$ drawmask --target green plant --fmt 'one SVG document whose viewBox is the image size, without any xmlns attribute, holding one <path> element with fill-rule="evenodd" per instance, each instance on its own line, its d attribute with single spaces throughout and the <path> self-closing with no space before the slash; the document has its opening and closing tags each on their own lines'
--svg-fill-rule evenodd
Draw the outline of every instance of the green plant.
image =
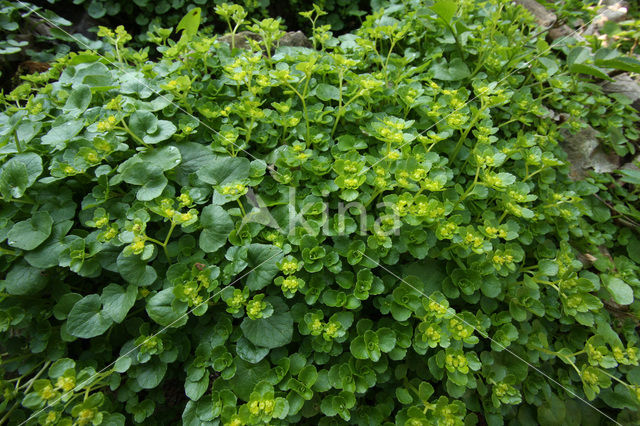
<svg viewBox="0 0 640 426">
<path fill-rule="evenodd" d="M 221 30 L 226 29 L 217 18 L 214 9 L 225 5 L 239 7 L 243 9 L 250 19 L 262 19 L 268 16 L 281 16 L 291 28 L 304 30 L 306 26 L 306 21 L 298 16 L 297 12 L 308 8 L 307 2 L 296 0 L 281 1 L 259 0 L 246 0 L 231 2 L 224 0 L 217 0 L 210 2 L 203 0 L 162 0 L 158 1 L 142 0 L 127 1 L 97 0 L 74 0 L 74 3 L 80 5 L 85 8 L 89 16 L 96 19 L 117 24 L 125 23 L 128 27 L 138 26 L 140 35 L 140 41 L 147 42 L 146 31 L 159 27 L 175 27 L 183 16 L 189 11 L 195 8 L 204 7 L 202 18 L 203 25 L 215 25 Z M 326 11 L 325 16 L 319 18 L 322 24 L 331 25 L 334 30 L 339 31 L 353 28 L 360 23 L 360 17 L 365 14 L 368 5 L 367 1 L 333 0 L 324 0 L 317 3 Z M 47 0 L 55 6 L 61 4 L 60 0 Z M 205 7 L 211 3 L 211 7 Z"/>
<path fill-rule="evenodd" d="M 547 0 L 541 0 L 538 2 L 557 15 L 558 20 L 557 24 L 564 23 L 574 28 L 589 22 L 594 18 L 602 6 L 602 2 L 597 0 L 586 0 L 588 1 L 572 0 L 555 1 Z"/>
<path fill-rule="evenodd" d="M 529 14 L 505 1 L 438 1 L 426 8 L 420 1 L 396 3 L 367 17 L 359 32 L 337 38 L 313 20 L 320 11 L 305 14 L 314 22 L 314 49 L 272 46 L 280 31 L 269 19 L 256 24 L 265 34 L 246 51 L 197 33 L 197 12 L 184 18 L 178 42 L 158 33 L 159 61 L 126 47 L 124 30 L 100 30 L 115 46 L 109 57 L 85 51 L 59 59 L 47 73 L 25 77 L 25 83 L 6 95 L 0 119 L 1 268 L 6 278 L 0 282 L 2 421 L 59 424 L 183 423 L 232 425 L 294 422 L 376 424 L 530 424 L 635 423 L 640 405 L 640 346 L 637 332 L 640 289 L 637 228 L 611 220 L 613 203 L 599 178 L 575 182 L 568 178 L 569 167 L 559 143 L 561 131 L 575 131 L 588 124 L 607 136 L 615 126 L 628 125 L 615 146 L 633 151 L 635 116 L 627 104 L 599 93 L 593 81 L 611 69 L 638 64 L 611 51 L 591 56 L 565 39 L 550 47 L 539 34 Z M 570 118 L 555 122 L 552 109 Z"/>
<path fill-rule="evenodd" d="M 611 4 L 611 10 L 624 9 L 628 19 L 614 20 L 609 19 L 601 22 L 598 13 L 602 13 L 603 4 L 599 1 L 572 1 L 552 2 L 542 0 L 541 3 L 556 14 L 560 23 L 566 23 L 575 28 L 579 27 L 585 30 L 593 25 L 598 27 L 594 34 L 585 35 L 593 49 L 597 49 L 604 46 L 621 50 L 633 54 L 637 47 L 640 36 L 640 17 L 637 4 L 633 2 L 620 2 L 618 6 Z"/>
<path fill-rule="evenodd" d="M 90 40 L 80 34 L 69 35 L 62 27 L 69 29 L 71 22 L 59 16 L 52 11 L 27 2 L 0 1 L 0 74 L 4 80 L 1 89 L 9 90 L 13 88 L 11 83 L 20 63 L 26 60 L 46 62 L 67 54 L 78 45 L 88 48 L 100 49 L 103 43 Z"/>
<path fill-rule="evenodd" d="M 0 43 L 0 54 L 4 55 L 16 53 L 21 51 L 23 47 L 27 45 L 28 41 L 17 40 L 13 37 L 9 37 L 9 34 L 16 32 L 19 28 L 19 21 L 20 17 L 19 10 L 19 6 L 7 1 L 3 1 L 1 5 L 3 9 L 0 9 L 2 16 L 0 19 L 0 27 L 2 31 L 3 40 Z"/>
<path fill-rule="evenodd" d="M 628 18 L 619 22 L 611 21 L 605 22 L 600 32 L 606 36 L 605 40 L 608 44 L 616 47 L 623 51 L 635 54 L 640 40 L 640 13 L 636 4 L 629 4 Z"/>
</svg>

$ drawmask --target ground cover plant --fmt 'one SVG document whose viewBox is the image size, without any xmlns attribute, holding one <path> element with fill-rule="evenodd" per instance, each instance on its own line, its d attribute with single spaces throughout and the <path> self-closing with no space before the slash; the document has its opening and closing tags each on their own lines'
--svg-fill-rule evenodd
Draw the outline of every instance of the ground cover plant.
<svg viewBox="0 0 640 426">
<path fill-rule="evenodd" d="M 99 25 L 106 26 L 124 24 L 134 36 L 128 45 L 137 48 L 148 48 L 150 39 L 156 37 L 148 31 L 171 34 L 173 29 L 189 10 L 200 10 L 201 32 L 208 34 L 218 31 L 227 31 L 227 20 L 218 13 L 224 2 L 220 0 L 215 1 L 210 8 L 198 9 L 198 5 L 207 4 L 204 0 L 186 1 L 127 1 L 77 0 L 73 2 L 77 7 L 69 8 L 68 3 L 55 0 L 34 3 L 21 1 L 0 1 L 0 75 L 6 76 L 0 84 L 0 90 L 9 91 L 14 88 L 20 75 L 47 68 L 45 63 L 70 52 L 89 48 L 101 53 L 107 47 L 94 38 Z M 308 8 L 296 0 L 276 2 L 249 0 L 235 3 L 242 8 L 247 27 L 256 19 L 262 19 L 268 16 L 277 17 L 283 25 L 291 30 L 308 32 L 308 20 L 297 12 Z M 330 25 L 332 29 L 346 32 L 360 25 L 362 17 L 370 9 L 367 1 L 328 0 L 317 3 L 324 11 L 317 19 L 317 25 Z"/>
<path fill-rule="evenodd" d="M 81 34 L 66 35 L 61 29 L 74 33 L 71 22 L 59 16 L 50 10 L 40 7 L 28 2 L 15 2 L 2 0 L 0 4 L 0 73 L 2 80 L 0 87 L 5 91 L 13 88 L 13 79 L 17 66 L 26 61 L 35 65 L 34 62 L 45 62 L 68 53 L 79 44 L 95 49 L 100 48 L 101 42 L 92 41 Z"/>
<path fill-rule="evenodd" d="M 319 7 L 304 14 L 313 29 L 313 48 L 276 47 L 283 30 L 269 17 L 249 28 L 260 36 L 242 50 L 198 32 L 199 13 L 190 11 L 177 26 L 178 38 L 162 30 L 153 35 L 160 57 L 156 62 L 126 45 L 132 37 L 121 27 L 98 32 L 114 49 L 107 57 L 88 50 L 56 61 L 48 72 L 24 77 L 24 83 L 3 97 L 0 118 L 0 267 L 5 280 L 0 281 L 0 424 L 287 424 L 293 422 L 415 425 L 510 424 L 633 424 L 639 422 L 640 378 L 638 333 L 640 242 L 632 205 L 637 202 L 639 176 L 629 170 L 620 189 L 610 190 L 612 175 L 573 180 L 561 143 L 564 135 L 592 125 L 605 148 L 625 156 L 636 153 L 636 115 L 624 97 L 604 95 L 597 82 L 613 70 L 640 71 L 639 62 L 607 47 L 592 52 L 569 37 L 549 45 L 529 13 L 507 1 L 395 1 L 366 18 L 361 30 L 335 38 L 327 26 L 316 25 Z M 234 29 L 243 24 L 243 9 L 227 5 L 218 10 Z"/>
<path fill-rule="evenodd" d="M 85 9 L 90 17 L 94 19 L 118 22 L 126 21 L 131 25 L 138 25 L 143 40 L 147 30 L 153 27 L 174 27 L 187 12 L 198 7 L 202 7 L 202 25 L 208 25 L 214 24 L 218 26 L 222 23 L 214 11 L 214 6 L 220 6 L 226 2 L 219 0 L 209 2 L 205 0 L 162 0 L 156 1 L 142 0 L 126 1 L 118 0 L 114 1 L 100 0 L 74 0 L 74 3 Z M 299 28 L 306 26 L 306 21 L 297 13 L 310 8 L 306 1 L 294 0 L 278 1 L 262 0 L 241 0 L 234 3 L 243 8 L 250 19 L 262 19 L 268 17 L 281 17 L 288 26 Z M 364 1 L 330 0 L 323 0 L 315 3 L 327 13 L 319 20 L 324 24 L 331 24 L 335 30 L 351 29 L 360 22 L 359 17 L 365 14 L 368 9 L 368 2 Z M 54 8 L 64 6 L 65 2 L 58 0 L 48 0 Z"/>
</svg>

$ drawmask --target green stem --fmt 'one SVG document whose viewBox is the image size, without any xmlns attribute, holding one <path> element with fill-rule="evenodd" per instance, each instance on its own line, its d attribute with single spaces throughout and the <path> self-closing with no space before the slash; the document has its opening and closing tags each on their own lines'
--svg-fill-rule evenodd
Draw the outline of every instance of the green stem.
<svg viewBox="0 0 640 426">
<path fill-rule="evenodd" d="M 175 228 L 176 224 L 176 223 L 172 221 L 171 224 L 169 231 L 164 241 L 162 244 L 163 249 L 168 260 L 170 261 L 170 257 L 167 248 L 168 243 L 171 236 Z"/>
<path fill-rule="evenodd" d="M 305 120 L 306 132 L 306 146 L 309 147 L 309 141 L 310 137 L 309 124 L 308 113 L 306 103 L 304 96 L 289 83 L 287 83 L 287 86 L 298 96 L 301 101 L 302 106 L 303 108 L 303 112 Z"/>
<path fill-rule="evenodd" d="M 388 81 L 388 72 L 387 74 L 388 63 L 390 59 L 390 56 L 392 52 L 395 45 L 396 39 L 395 41 L 395 37 L 391 42 L 390 46 L 389 51 L 385 60 L 383 68 L 384 72 L 385 83 L 385 87 Z"/>
<path fill-rule="evenodd" d="M 365 204 L 365 211 L 370 205 L 384 190 L 378 190 L 372 195 L 370 200 Z"/>
<path fill-rule="evenodd" d="M 513 118 L 509 120 L 502 123 L 498 125 L 498 128 L 500 128 L 513 122 L 518 121 L 518 119 L 517 118 Z"/>
<path fill-rule="evenodd" d="M 8 200 L 2 197 L 0 197 L 0 201 L 11 202 L 21 203 L 28 204 L 35 204 L 33 201 L 29 200 L 23 200 L 12 198 L 11 198 Z"/>
<path fill-rule="evenodd" d="M 338 108 L 338 112 L 331 132 L 331 136 L 332 138 L 334 134 L 340 117 L 340 112 L 342 111 L 343 95 L 342 91 L 343 85 L 343 72 L 344 71 L 340 70 L 339 75 L 339 93 Z"/>
<path fill-rule="evenodd" d="M 464 59 L 464 51 L 461 44 L 457 33 L 449 22 L 443 20 L 448 28 L 450 30 L 454 37 L 461 60 L 462 59 Z"/>
<path fill-rule="evenodd" d="M 39 372 L 27 383 L 27 387 L 24 391 L 25 395 L 30 390 L 34 383 L 45 371 L 51 363 L 51 361 L 47 361 Z M 21 399 L 18 399 L 0 420 L 0 425 L 4 424 L 10 417 L 12 413 L 21 403 Z"/>
<path fill-rule="evenodd" d="M 18 254 L 18 252 L 0 247 L 0 254 L 5 254 L 13 256 L 17 256 Z"/>
<path fill-rule="evenodd" d="M 133 133 L 127 125 L 124 120 L 121 120 L 122 127 L 119 128 L 123 130 L 124 130 L 138 143 L 148 148 L 152 148 L 150 145 L 146 144 L 143 140 Z"/>
<path fill-rule="evenodd" d="M 62 412 L 66 411 L 67 407 L 75 400 L 79 397 L 79 394 L 75 394 L 77 395 L 73 395 L 68 401 L 67 400 L 62 410 Z"/>
<path fill-rule="evenodd" d="M 253 125 L 255 121 L 253 116 L 252 116 L 248 127 L 245 140 L 247 145 L 249 145 L 249 143 L 252 132 Z"/>
<path fill-rule="evenodd" d="M 19 152 L 17 153 L 21 153 L 22 151 L 21 145 L 20 145 L 18 136 L 16 134 L 14 137 L 17 151 Z"/>
<path fill-rule="evenodd" d="M 550 286 L 556 290 L 558 292 L 560 292 L 560 290 L 558 286 L 554 283 L 550 281 L 541 280 L 537 279 L 532 279 L 537 283 L 542 284 Z"/>
<path fill-rule="evenodd" d="M 544 169 L 544 167 L 532 173 L 527 175 L 523 180 L 523 182 L 529 179 L 539 173 L 543 171 Z"/>
<path fill-rule="evenodd" d="M 162 242 L 158 240 L 147 236 L 146 238 L 145 236 L 145 240 L 155 243 L 162 246 L 163 244 Z"/>
<path fill-rule="evenodd" d="M 311 146 L 310 145 L 310 127 L 309 123 L 308 112 L 305 99 L 306 98 L 309 84 L 310 82 L 311 76 L 310 74 L 305 77 L 307 78 L 306 79 L 305 84 L 301 99 L 302 99 L 303 111 L 304 111 L 306 127 L 306 135 L 307 147 Z"/>
<path fill-rule="evenodd" d="M 164 241 L 163 245 L 165 246 L 167 245 L 169 240 L 176 225 L 176 223 L 174 222 L 172 222 L 170 228 L 170 229 Z"/>
<path fill-rule="evenodd" d="M 469 125 L 466 130 L 462 133 L 460 138 L 457 143 L 449 163 L 453 163 L 453 162 L 463 145 L 469 133 L 476 123 L 485 109 L 484 105 L 481 106 L 476 112 Z"/>
<path fill-rule="evenodd" d="M 420 397 L 420 393 L 418 389 L 410 383 L 406 377 L 405 377 L 403 381 L 404 384 L 406 388 L 412 391 L 416 394 L 416 396 Z M 426 402 L 425 400 L 424 402 Z"/>
<path fill-rule="evenodd" d="M 338 125 L 338 123 L 344 112 L 349 105 L 359 97 L 362 95 L 362 91 L 359 92 L 355 94 L 350 100 L 341 107 L 340 106 L 334 124 L 334 125 L 332 129 L 331 136 L 333 137 Z M 342 93 L 341 95 L 341 100 L 342 98 Z"/>
<path fill-rule="evenodd" d="M 193 110 L 188 100 L 188 93 L 186 90 L 182 97 L 182 103 L 189 114 L 193 114 Z"/>
<path fill-rule="evenodd" d="M 605 370 L 601 368 L 598 368 L 599 370 L 611 378 L 628 388 L 630 388 L 630 385 L 613 375 L 609 373 Z"/>
<path fill-rule="evenodd" d="M 453 210 L 455 210 L 459 204 L 461 202 L 468 197 L 473 190 L 477 184 L 479 176 L 480 168 L 480 166 L 478 166 L 472 183 L 469 187 L 456 202 L 453 208 Z"/>
<path fill-rule="evenodd" d="M 12 358 L 0 360 L 2 365 L 3 364 L 21 360 L 29 357 L 33 355 L 31 354 L 26 354 L 28 355 L 24 355 Z"/>
<path fill-rule="evenodd" d="M 117 59 L 119 63 L 122 63 L 122 60 L 120 52 L 118 48 L 118 44 L 117 41 L 114 45 L 116 51 Z"/>
<path fill-rule="evenodd" d="M 244 217 L 246 216 L 246 212 L 242 203 L 240 200 L 241 199 L 238 199 L 236 200 L 242 213 L 243 218 Z"/>
</svg>

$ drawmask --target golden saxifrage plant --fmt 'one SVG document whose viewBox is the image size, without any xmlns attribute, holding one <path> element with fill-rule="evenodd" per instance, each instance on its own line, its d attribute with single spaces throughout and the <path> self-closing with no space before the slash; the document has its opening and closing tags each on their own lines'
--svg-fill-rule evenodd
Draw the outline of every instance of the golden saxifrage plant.
<svg viewBox="0 0 640 426">
<path fill-rule="evenodd" d="M 595 81 L 614 69 L 640 72 L 640 64 L 612 49 L 590 50 L 567 37 L 550 46 L 525 10 L 505 1 L 396 1 L 368 17 L 357 33 L 334 37 L 328 27 L 314 25 L 319 9 L 304 14 L 313 22 L 313 48 L 278 46 L 279 22 L 268 18 L 250 27 L 262 37 L 243 50 L 198 33 L 198 13 L 189 13 L 178 26 L 181 39 L 172 41 L 167 30 L 152 34 L 161 57 L 155 62 L 126 46 L 130 36 L 121 28 L 99 32 L 114 47 L 110 56 L 87 51 L 62 57 L 46 73 L 25 77 L 25 82 L 3 98 L 0 132 L 0 330 L 0 422 L 36 424 L 285 424 L 294 422 L 415 425 L 512 424 L 631 424 L 637 422 L 640 397 L 638 318 L 640 239 L 621 198 L 616 209 L 601 176 L 573 182 L 561 143 L 563 135 L 593 125 L 605 148 L 624 156 L 635 152 L 637 115 L 623 98 L 604 95 Z M 217 9 L 232 29 L 246 29 L 242 9 L 228 5 Z M 630 203 L 637 199 L 637 188 L 623 194 Z"/>
</svg>

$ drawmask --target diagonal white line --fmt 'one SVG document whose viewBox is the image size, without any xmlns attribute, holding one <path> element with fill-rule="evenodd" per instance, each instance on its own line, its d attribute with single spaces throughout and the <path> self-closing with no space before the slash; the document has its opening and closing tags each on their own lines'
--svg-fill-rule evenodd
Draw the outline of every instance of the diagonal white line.
<svg viewBox="0 0 640 426">
<path fill-rule="evenodd" d="M 542 375 L 547 379 L 560 387 L 574 397 L 578 399 L 596 411 L 609 420 L 618 425 L 623 426 L 621 424 L 588 401 L 583 398 L 564 386 L 556 380 L 537 367 L 533 365 L 511 350 L 507 347 L 473 325 L 468 322 L 463 318 L 459 316 L 456 311 L 454 315 L 457 319 L 473 329 L 481 336 L 486 338 L 527 365 L 529 367 Z M 403 283 L 407 285 L 430 301 L 435 303 L 440 307 L 447 308 L 438 302 L 384 266 L 361 251 L 360 253 L 365 257 L 387 272 L 392 275 Z"/>
<path fill-rule="evenodd" d="M 245 277 L 265 263 L 279 254 L 276 253 L 217 292 L 179 317 L 168 325 L 164 327 L 154 334 L 148 337 L 141 343 L 123 355 L 121 355 L 105 367 L 84 381 L 77 385 L 71 390 L 64 393 L 55 401 L 29 416 L 21 425 L 25 424 L 45 410 L 59 403 L 61 399 L 90 382 L 98 375 L 104 372 L 113 366 L 117 361 L 128 356 L 151 339 L 162 333 L 199 307 L 218 295 L 226 289 L 232 286 L 240 280 Z M 144 80 L 138 80 L 142 85 L 157 95 L 175 106 L 182 112 L 199 121 L 205 127 L 221 137 L 228 142 L 252 158 L 258 160 L 258 158 L 226 138 L 219 132 L 200 120 L 192 114 L 183 109 L 181 106 L 169 99 L 160 92 L 146 84 Z M 38 10 L 19 0 L 17 1 L 47 23 L 61 31 L 81 45 L 89 49 L 89 46 L 68 32 L 39 13 Z M 122 72 L 126 69 L 119 64 L 112 61 L 99 53 L 95 53 L 99 56 Z M 268 167 L 271 171 L 279 175 L 278 171 L 272 167 Z"/>
<path fill-rule="evenodd" d="M 20 426 L 24 425 L 29 421 L 44 411 L 56 405 L 66 396 L 77 390 L 79 390 L 85 385 L 90 383 L 95 377 L 111 368 L 120 360 L 128 356 L 150 340 L 162 333 L 186 317 L 199 307 L 207 303 L 213 298 L 217 296 L 225 290 L 241 280 L 267 262 L 281 253 L 276 253 L 271 256 L 218 291 L 199 304 L 194 306 L 191 310 L 187 311 L 169 324 L 150 336 L 149 336 L 142 342 L 124 354 L 117 357 L 115 360 L 99 371 L 95 373 L 89 378 L 78 384 L 71 390 L 63 393 L 52 403 L 47 405 L 34 413 L 21 423 Z"/>
<path fill-rule="evenodd" d="M 599 15 L 597 14 L 590 20 L 565 36 L 555 40 L 550 44 L 548 48 L 537 54 L 533 58 L 526 62 L 524 66 L 529 66 L 537 59 L 551 50 L 554 46 L 571 37 L 592 23 Z M 417 135 L 421 136 L 428 131 L 446 119 L 451 115 L 459 111 L 488 91 L 486 88 L 481 90 L 481 94 L 475 96 L 431 125 Z M 389 154 L 387 153 L 386 155 L 371 165 L 359 172 L 360 176 L 381 162 L 387 159 Z M 517 68 L 498 81 L 496 87 L 506 79 L 518 71 L 523 68 Z M 405 142 L 399 147 L 395 149 L 400 150 L 411 142 Z"/>
<path fill-rule="evenodd" d="M 147 84 L 144 79 L 137 79 L 136 81 L 159 97 L 165 100 L 176 107 L 177 109 L 196 120 L 209 130 L 213 132 L 224 140 L 232 145 L 239 150 L 243 152 L 253 159 L 258 160 L 260 159 L 258 158 L 246 150 L 242 148 L 203 121 L 198 118 L 193 114 L 188 112 L 178 104 L 164 95 L 161 91 L 159 91 Z M 30 5 L 18 0 L 17 3 L 19 3 L 28 9 L 33 13 L 53 27 L 62 32 L 72 39 L 77 43 L 87 49 L 91 49 L 88 45 L 53 22 L 38 12 L 38 9 L 30 7 Z M 94 53 L 100 57 L 120 71 L 125 73 L 126 69 L 123 65 L 113 61 L 98 52 Z M 282 175 L 276 170 L 274 166 L 266 166 L 270 171 L 282 177 Z"/>
</svg>

